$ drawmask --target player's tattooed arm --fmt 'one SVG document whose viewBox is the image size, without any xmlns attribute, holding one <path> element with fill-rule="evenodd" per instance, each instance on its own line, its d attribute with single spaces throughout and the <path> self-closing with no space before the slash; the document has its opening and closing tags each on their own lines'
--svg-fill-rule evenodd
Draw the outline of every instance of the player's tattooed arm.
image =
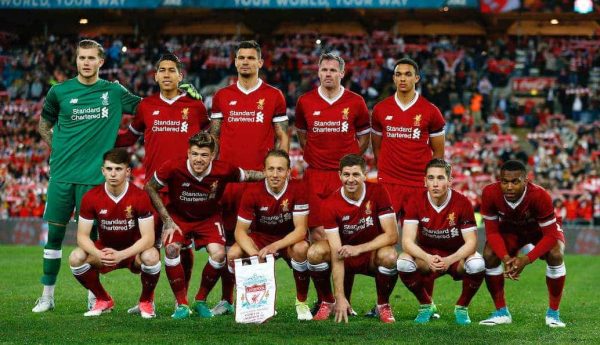
<svg viewBox="0 0 600 345">
<path fill-rule="evenodd" d="M 53 124 L 41 116 L 38 127 L 38 130 L 43 141 L 47 143 L 49 147 L 51 147 L 52 141 L 52 132 Z"/>
<path fill-rule="evenodd" d="M 289 139 L 288 128 L 289 126 L 288 121 L 280 121 L 282 122 L 277 122 L 273 124 L 274 129 L 276 137 L 275 147 L 284 151 L 289 152 Z"/>
<path fill-rule="evenodd" d="M 148 194 L 150 198 L 153 205 L 159 214 L 164 224 L 164 226 L 168 228 L 169 223 L 174 223 L 170 216 L 158 192 L 163 186 L 158 182 L 154 176 L 153 176 L 150 181 L 145 184 L 144 189 Z"/>
<path fill-rule="evenodd" d="M 219 141 L 221 129 L 222 121 L 221 117 L 216 119 L 212 119 L 211 122 L 211 124 L 210 133 Z"/>
<path fill-rule="evenodd" d="M 264 179 L 265 177 L 264 173 L 261 171 L 247 170 L 243 170 L 244 174 L 244 181 L 247 182 L 251 182 L 260 181 Z"/>
</svg>

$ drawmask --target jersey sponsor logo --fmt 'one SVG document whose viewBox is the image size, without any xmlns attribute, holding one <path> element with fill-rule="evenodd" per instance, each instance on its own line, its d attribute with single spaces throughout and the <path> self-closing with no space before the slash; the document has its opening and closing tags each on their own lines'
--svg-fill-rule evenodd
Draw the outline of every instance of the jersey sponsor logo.
<svg viewBox="0 0 600 345">
<path fill-rule="evenodd" d="M 107 214 L 107 209 L 101 209 L 99 213 L 101 215 Z"/>
<path fill-rule="evenodd" d="M 436 240 L 445 240 L 460 236 L 459 230 L 455 227 L 443 229 L 431 229 L 423 227 L 421 231 L 421 234 L 426 237 Z"/>
<path fill-rule="evenodd" d="M 73 108 L 72 113 L 71 120 L 73 121 L 88 120 L 92 120 L 104 118 L 108 118 L 109 114 L 109 109 L 106 107 L 96 107 L 92 108 Z"/>
<path fill-rule="evenodd" d="M 384 120 L 389 121 L 393 119 L 393 116 L 391 115 L 389 115 L 384 118 L 386 119 Z"/>
<path fill-rule="evenodd" d="M 226 122 L 235 123 L 264 123 L 264 114 L 260 111 L 240 111 L 230 110 L 229 115 Z"/>
<path fill-rule="evenodd" d="M 76 104 L 78 103 L 78 99 L 76 98 L 72 98 L 74 99 L 71 99 L 69 103 L 72 104 Z"/>
<path fill-rule="evenodd" d="M 102 105 L 104 106 L 108 106 L 109 104 L 109 92 L 106 92 L 102 93 L 101 97 L 100 97 L 102 101 Z"/>
<path fill-rule="evenodd" d="M 230 107 L 231 106 L 235 106 L 237 104 L 237 100 L 233 100 L 229 102 Z"/>
<path fill-rule="evenodd" d="M 426 223 L 430 221 L 431 220 L 427 217 L 423 217 L 421 220 L 421 222 Z"/>
<path fill-rule="evenodd" d="M 366 228 L 374 226 L 374 221 L 372 216 L 369 216 L 362 218 L 359 220 L 358 224 L 343 224 L 342 230 L 342 234 L 347 235 L 352 235 L 358 232 L 365 230 Z"/>
<path fill-rule="evenodd" d="M 386 137 L 390 138 L 403 139 L 414 139 L 413 130 L 413 128 L 411 127 L 393 126 L 389 125 L 385 127 L 385 133 Z"/>
<path fill-rule="evenodd" d="M 268 206 L 262 206 L 264 207 L 260 207 L 260 211 L 268 211 Z"/>
<path fill-rule="evenodd" d="M 264 110 L 265 100 L 264 98 L 257 100 L 257 109 L 260 110 Z"/>
<path fill-rule="evenodd" d="M 346 121 L 313 121 L 312 133 L 345 133 L 349 131 L 349 123 Z"/>
<path fill-rule="evenodd" d="M 154 116 L 159 115 L 160 114 L 160 110 L 154 110 L 152 114 Z"/>
<path fill-rule="evenodd" d="M 264 114 L 262 112 L 258 112 L 256 116 L 256 122 L 263 123 L 264 121 Z"/>
<path fill-rule="evenodd" d="M 152 132 L 167 132 L 184 133 L 188 133 L 189 125 L 187 121 L 177 120 L 164 120 L 154 119 L 152 129 L 151 127 Z"/>
<path fill-rule="evenodd" d="M 418 140 L 419 138 L 420 140 L 421 134 L 421 130 L 418 128 L 414 128 L 413 131 L 412 135 L 412 139 Z"/>
<path fill-rule="evenodd" d="M 313 116 L 319 116 L 321 112 L 319 111 L 314 111 L 313 114 Z"/>
<path fill-rule="evenodd" d="M 108 112 L 108 108 L 104 107 L 103 107 L 101 111 L 101 117 L 104 118 L 108 118 L 109 113 Z"/>
<path fill-rule="evenodd" d="M 188 182 L 183 182 L 181 186 L 184 187 L 189 187 L 190 185 L 190 183 Z"/>
</svg>

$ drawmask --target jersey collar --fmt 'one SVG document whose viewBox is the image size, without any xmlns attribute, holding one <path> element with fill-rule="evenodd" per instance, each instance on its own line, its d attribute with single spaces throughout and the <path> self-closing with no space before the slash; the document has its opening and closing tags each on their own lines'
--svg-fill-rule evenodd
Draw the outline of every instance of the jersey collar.
<svg viewBox="0 0 600 345">
<path fill-rule="evenodd" d="M 162 93 L 159 93 L 160 99 L 170 105 L 174 104 L 175 102 L 181 98 L 186 96 L 187 94 L 186 92 L 182 92 L 184 93 L 178 95 L 171 99 L 169 99 L 163 96 Z"/>
<path fill-rule="evenodd" d="M 260 88 L 263 82 L 261 78 L 258 78 L 258 82 L 257 83 L 254 87 L 250 89 L 246 89 L 240 84 L 239 79 L 236 84 L 236 85 L 239 90 L 243 93 L 247 95 L 255 91 Z"/>
<path fill-rule="evenodd" d="M 320 85 L 317 89 L 317 91 L 320 97 L 326 102 L 330 105 L 331 105 L 338 101 L 343 95 L 345 91 L 345 88 L 341 86 L 340 88 L 340 92 L 335 96 L 332 98 L 328 98 L 324 92 L 322 90 Z"/>
<path fill-rule="evenodd" d="M 509 201 L 504 197 L 505 202 L 514 210 L 515 209 L 519 206 L 524 199 L 527 192 L 527 185 L 521 197 L 515 202 L 514 203 Z"/>
<path fill-rule="evenodd" d="M 429 200 L 430 205 L 434 208 L 437 213 L 440 213 L 449 203 L 451 199 L 452 195 L 452 189 L 448 189 L 448 191 L 446 199 L 442 204 L 443 205 L 438 206 L 434 203 L 429 192 L 427 192 L 428 202 Z"/>
<path fill-rule="evenodd" d="M 413 99 L 407 104 L 405 105 L 401 102 L 397 96 L 397 93 L 394 93 L 394 99 L 396 103 L 400 108 L 402 111 L 406 111 L 414 105 L 417 101 L 419 97 L 419 93 L 415 91 L 415 95 Z"/>
<path fill-rule="evenodd" d="M 106 193 L 113 202 L 115 202 L 115 204 L 119 203 L 123 198 L 127 192 L 129 187 L 129 183 L 127 180 L 125 187 L 123 191 L 120 195 L 116 196 L 113 195 L 108 189 L 107 183 L 105 181 L 104 188 Z"/>
<path fill-rule="evenodd" d="M 277 194 L 276 194 L 273 192 L 271 190 L 268 185 L 266 178 L 265 179 L 265 187 L 267 191 L 267 193 L 274 197 L 277 200 L 279 200 L 283 195 L 286 191 L 288 187 L 288 180 L 286 179 L 284 186 L 281 191 Z"/>
<path fill-rule="evenodd" d="M 186 164 L 188 171 L 198 182 L 202 182 L 203 178 L 210 174 L 210 173 L 212 169 L 212 162 L 210 162 L 208 168 L 200 175 L 199 176 L 195 174 L 190 164 L 189 160 L 190 159 L 186 160 Z"/>
<path fill-rule="evenodd" d="M 367 184 L 363 183 L 362 194 L 360 198 L 356 201 L 349 198 L 344 194 L 344 190 L 343 185 L 340 189 L 340 192 L 343 199 L 348 203 L 355 206 L 360 207 L 366 195 L 366 185 Z"/>
</svg>

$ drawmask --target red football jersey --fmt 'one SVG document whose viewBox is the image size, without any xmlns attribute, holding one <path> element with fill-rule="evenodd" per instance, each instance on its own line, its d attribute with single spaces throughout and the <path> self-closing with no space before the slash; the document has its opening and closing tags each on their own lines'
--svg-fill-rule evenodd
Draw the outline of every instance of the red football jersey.
<svg viewBox="0 0 600 345">
<path fill-rule="evenodd" d="M 343 187 L 332 193 L 323 203 L 323 212 L 322 219 L 325 232 L 339 232 L 342 244 L 355 245 L 369 242 L 383 232 L 380 223 L 380 218 L 396 216 L 391 203 L 389 195 L 383 186 L 375 183 L 365 182 L 360 200 L 356 201 L 347 198 L 343 192 Z"/>
<path fill-rule="evenodd" d="M 473 207 L 467 198 L 463 195 L 455 190 L 449 189 L 446 201 L 438 207 L 432 201 L 427 191 L 414 195 L 411 201 L 406 208 L 406 215 L 404 219 L 404 223 L 409 224 L 418 224 L 417 243 L 424 248 L 439 249 L 452 252 L 456 251 L 464 244 L 463 233 L 472 232 L 477 230 Z"/>
<path fill-rule="evenodd" d="M 245 90 L 237 83 L 221 89 L 213 96 L 211 116 L 212 119 L 222 119 L 220 138 L 220 154 L 219 159 L 249 170 L 262 170 L 265 157 L 268 151 L 274 147 L 275 141 L 275 134 L 272 123 L 287 121 L 286 104 L 282 92 L 259 79 L 258 85 L 250 90 Z"/>
<path fill-rule="evenodd" d="M 532 261 L 549 250 L 554 244 L 556 239 L 564 239 L 561 229 L 557 222 L 551 197 L 548 192 L 541 187 L 529 182 L 521 198 L 514 203 L 508 202 L 502 192 L 500 182 L 496 182 L 485 187 L 482 193 L 481 213 L 486 222 L 486 233 L 488 241 L 494 247 L 494 235 L 499 235 L 511 233 L 516 234 L 526 234 L 530 232 L 542 232 L 546 239 L 541 241 L 542 247 L 538 246 L 528 254 Z M 494 250 L 501 259 L 506 253 L 506 248 L 499 253 Z"/>
<path fill-rule="evenodd" d="M 174 219 L 180 219 L 187 222 L 201 221 L 221 212 L 219 201 L 224 191 L 226 184 L 230 182 L 243 182 L 244 174 L 241 169 L 228 163 L 217 160 L 213 161 L 201 177 L 195 176 L 188 160 L 181 159 L 166 161 L 154 174 L 156 181 L 163 186 L 168 186 L 170 203 L 166 206 L 169 213 Z"/>
<path fill-rule="evenodd" d="M 258 232 L 270 235 L 278 236 L 282 238 L 294 230 L 293 216 L 300 215 L 308 215 L 309 211 L 308 203 L 304 192 L 302 183 L 298 181 L 290 180 L 279 194 L 275 194 L 268 189 L 266 182 L 254 184 L 244 192 L 238 213 L 238 220 L 247 223 L 255 222 L 252 232 Z"/>
<path fill-rule="evenodd" d="M 378 180 L 383 182 L 418 187 L 422 187 L 426 164 L 432 159 L 432 152 L 429 141 L 431 137 L 445 135 L 445 120 L 437 107 L 417 93 L 414 100 L 404 108 L 395 94 L 378 103 L 373 109 L 372 120 L 372 133 L 381 137 L 381 146 L 378 161 Z"/>
<path fill-rule="evenodd" d="M 209 128 L 210 123 L 205 106 L 202 101 L 193 99 L 184 93 L 170 100 L 157 93 L 143 99 L 138 106 L 133 122 L 129 125 L 129 130 L 135 134 L 144 136 L 144 146 L 145 154 L 143 164 L 145 168 L 145 179 L 147 183 L 154 173 L 165 161 L 178 157 L 185 157 L 188 149 L 188 139 L 201 130 Z"/>
<path fill-rule="evenodd" d="M 131 183 L 128 183 L 123 193 L 116 197 L 108 192 L 105 184 L 98 185 L 86 193 L 82 199 L 79 218 L 79 222 L 92 222 L 97 221 L 99 241 L 106 247 L 121 250 L 128 248 L 141 238 L 139 223 L 153 219 L 152 213 L 153 209 L 147 193 Z"/>
<path fill-rule="evenodd" d="M 317 88 L 301 96 L 298 100 L 296 108 L 296 120 L 295 125 L 298 131 L 306 132 L 306 145 L 304 149 L 304 160 L 313 168 L 327 170 L 337 170 L 341 158 L 347 154 L 360 154 L 357 137 L 368 134 L 370 130 L 370 121 L 369 112 L 363 97 L 353 92 L 342 88 L 340 95 L 331 100 L 321 93 L 321 89 Z"/>
</svg>

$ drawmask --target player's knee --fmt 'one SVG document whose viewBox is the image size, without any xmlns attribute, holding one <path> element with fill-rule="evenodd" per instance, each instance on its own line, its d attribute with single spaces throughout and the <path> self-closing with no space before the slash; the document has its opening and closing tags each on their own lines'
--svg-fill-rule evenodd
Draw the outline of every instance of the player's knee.
<svg viewBox="0 0 600 345">
<path fill-rule="evenodd" d="M 483 251 L 483 258 L 485 263 L 485 267 L 488 268 L 494 268 L 500 265 L 500 260 L 495 254 L 490 246 L 486 242 L 486 244 Z"/>
<path fill-rule="evenodd" d="M 243 252 L 240 247 L 236 244 L 232 245 L 227 251 L 227 259 L 228 261 L 232 261 L 236 259 L 241 258 L 243 254 Z"/>
<path fill-rule="evenodd" d="M 223 249 L 211 251 L 209 254 L 209 257 L 212 261 L 220 263 L 224 262 L 226 258 L 226 254 L 224 248 L 221 248 Z"/>
<path fill-rule="evenodd" d="M 327 257 L 329 253 L 329 247 L 327 241 L 320 241 L 315 243 L 309 247 L 307 253 L 307 258 L 310 264 L 316 264 L 321 263 L 327 261 Z"/>
<path fill-rule="evenodd" d="M 87 258 L 87 253 L 81 249 L 82 248 L 76 247 L 70 254 L 69 258 L 69 262 L 70 266 L 80 266 L 84 264 Z"/>
<path fill-rule="evenodd" d="M 466 273 L 471 275 L 480 273 L 485 271 L 485 262 L 483 258 L 480 254 L 476 253 L 466 259 L 464 265 L 465 271 Z"/>
<path fill-rule="evenodd" d="M 389 268 L 395 268 L 397 264 L 398 256 L 398 254 L 394 248 L 390 247 L 386 247 L 377 251 L 377 265 Z"/>
<path fill-rule="evenodd" d="M 141 260 L 142 263 L 147 266 L 153 266 L 157 264 L 160 260 L 160 256 L 158 251 L 156 248 L 152 247 L 152 248 L 146 250 L 142 252 L 140 256 Z"/>
<path fill-rule="evenodd" d="M 309 244 L 305 241 L 301 241 L 291 246 L 291 256 L 302 261 L 306 260 L 307 252 L 309 248 Z"/>
<path fill-rule="evenodd" d="M 174 243 L 169 243 L 171 244 L 166 245 L 165 250 L 165 256 L 170 259 L 173 259 L 178 257 L 180 253 L 180 247 L 178 244 Z"/>
<path fill-rule="evenodd" d="M 400 273 L 412 273 L 416 271 L 417 270 L 417 266 L 415 262 L 411 257 L 403 255 L 401 255 L 398 259 L 396 263 L 397 271 Z"/>
</svg>

